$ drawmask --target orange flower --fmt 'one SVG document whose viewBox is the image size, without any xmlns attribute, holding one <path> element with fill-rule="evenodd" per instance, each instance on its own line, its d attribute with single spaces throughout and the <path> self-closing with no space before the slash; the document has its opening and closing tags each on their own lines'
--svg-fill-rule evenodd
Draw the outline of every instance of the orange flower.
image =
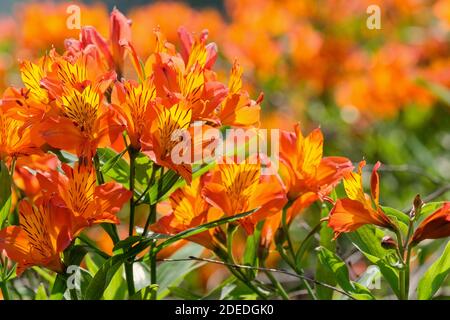
<svg viewBox="0 0 450 320">
<path fill-rule="evenodd" d="M 91 165 L 76 163 L 73 168 L 65 164 L 61 165 L 65 175 L 60 174 L 58 171 L 42 172 L 38 172 L 37 175 L 43 193 L 55 196 L 60 200 L 61 204 L 69 208 L 73 215 L 72 230 L 72 235 L 77 236 L 83 228 L 100 223 L 113 223 L 118 224 L 119 220 L 115 215 L 131 197 L 131 192 L 127 190 L 120 184 L 113 182 L 109 182 L 102 185 L 96 185 L 95 171 Z"/>
<path fill-rule="evenodd" d="M 20 119 L 16 118 L 14 109 L 7 108 L 1 100 L 0 105 L 0 159 L 3 160 L 12 160 L 11 159 L 38 153 L 40 152 L 39 148 L 33 143 L 30 127 L 25 126 L 26 123 Z"/>
<path fill-rule="evenodd" d="M 276 233 L 280 226 L 282 218 L 282 213 L 281 211 L 267 218 L 266 219 L 264 223 L 263 227 L 261 231 L 260 246 L 264 248 L 265 250 L 269 250 Z"/>
<path fill-rule="evenodd" d="M 16 163 L 15 167 L 15 171 L 13 176 L 14 184 L 21 190 L 25 193 L 25 195 L 31 199 L 34 197 L 39 195 L 41 188 L 39 182 L 37 178 L 32 172 L 38 170 L 44 171 L 49 170 L 56 170 L 59 164 L 59 160 L 55 155 L 51 154 L 46 154 L 42 155 L 33 155 L 19 158 Z"/>
<path fill-rule="evenodd" d="M 43 52 L 54 45 L 59 50 L 63 49 L 64 40 L 78 35 L 79 30 L 75 28 L 69 29 L 67 23 L 75 20 L 68 19 L 75 16 L 67 13 L 69 3 L 60 3 L 56 4 L 49 1 L 41 2 L 34 1 L 30 3 L 21 4 L 17 7 L 15 20 L 19 23 L 16 32 L 17 40 L 20 51 L 20 56 L 25 56 L 32 57 L 37 53 Z M 107 31 L 107 25 L 108 15 L 106 6 L 100 3 L 88 5 L 78 2 L 75 4 L 80 8 L 81 20 L 81 28 L 85 25 L 92 26 L 103 32 Z"/>
<path fill-rule="evenodd" d="M 287 195 L 292 204 L 288 211 L 287 220 L 291 219 L 314 202 L 320 199 L 321 200 L 332 191 L 346 173 L 352 170 L 353 166 L 347 158 L 341 157 L 323 157 L 323 136 L 321 130 L 318 128 L 312 131 L 308 136 L 304 137 L 300 129 L 300 125 L 295 125 L 295 133 L 283 131 L 280 138 L 280 174 L 287 188 Z"/>
<path fill-rule="evenodd" d="M 252 234 L 255 226 L 258 222 L 272 215 L 281 210 L 287 200 L 284 188 L 278 176 L 276 175 L 261 175 L 261 163 L 250 163 L 250 159 L 238 164 L 234 163 L 228 163 L 218 164 L 214 170 L 209 175 L 205 177 L 205 185 L 202 191 L 202 194 L 210 204 L 222 210 L 227 217 L 257 209 L 251 215 L 240 220 L 240 224 L 244 227 L 248 234 Z"/>
<path fill-rule="evenodd" d="M 201 192 L 202 184 L 199 178 L 192 181 L 191 185 L 187 185 L 182 188 L 178 189 L 170 196 L 168 205 L 162 204 L 157 208 L 166 214 L 150 227 L 152 231 L 160 233 L 174 235 L 185 230 L 219 219 L 223 215 L 221 211 L 211 207 L 201 196 Z M 215 250 L 217 243 L 215 236 L 216 229 L 211 229 L 189 238 L 189 240 L 198 243 L 207 248 Z"/>
<path fill-rule="evenodd" d="M 147 126 L 149 126 L 148 122 L 152 116 L 151 112 L 155 102 L 156 93 L 154 85 L 149 77 L 140 84 L 130 81 L 124 83 L 117 82 L 113 90 L 112 99 L 112 106 L 124 119 L 124 123 L 126 123 L 126 129 L 131 142 L 132 147 L 136 150 L 141 150 L 141 139 Z"/>
<path fill-rule="evenodd" d="M 27 200 L 22 200 L 19 205 L 20 226 L 10 226 L 0 231 L 0 252 L 4 250 L 9 258 L 17 263 L 17 275 L 21 275 L 24 270 L 32 266 L 42 266 L 56 272 L 63 272 L 64 268 L 60 255 L 68 246 L 72 239 L 70 231 L 71 225 L 70 211 L 66 208 L 58 205 L 48 198 L 40 197 L 34 204 Z"/>
<path fill-rule="evenodd" d="M 216 79 L 216 75 L 211 69 L 217 57 L 217 46 L 213 43 L 206 44 L 207 32 L 203 32 L 199 37 L 195 38 L 183 28 L 179 28 L 179 32 L 181 43 L 181 54 L 178 54 L 173 46 L 165 41 L 160 33 L 156 32 L 158 43 L 155 54 L 149 57 L 145 65 L 146 72 L 152 72 L 156 89 L 157 96 L 161 98 L 161 103 L 167 107 L 177 103 L 184 103 L 189 105 L 192 110 L 192 116 L 193 120 L 210 120 L 214 115 L 215 110 L 227 95 L 227 90 L 225 86 Z"/>
<path fill-rule="evenodd" d="M 330 212 L 328 226 L 334 230 L 336 239 L 342 232 L 351 232 L 366 224 L 372 224 L 386 228 L 395 229 L 396 227 L 391 220 L 383 211 L 379 204 L 379 177 L 377 170 L 381 164 L 377 162 L 373 169 L 371 179 L 371 197 L 364 193 L 362 182 L 362 169 L 365 165 L 365 161 L 360 161 L 359 166 L 358 173 L 350 172 L 344 177 L 344 187 L 348 198 L 338 199 Z M 372 201 L 376 205 L 373 207 Z"/>
<path fill-rule="evenodd" d="M 253 126 L 258 124 L 260 120 L 260 104 L 264 96 L 261 94 L 256 101 L 251 100 L 247 91 L 242 89 L 242 77 L 243 69 L 235 60 L 231 73 L 228 86 L 229 88 L 228 94 L 220 109 L 219 114 L 220 121 L 222 125 L 243 126 Z"/>
<path fill-rule="evenodd" d="M 225 26 L 221 14 L 215 9 L 208 8 L 194 9 L 190 8 L 187 4 L 180 2 L 157 2 L 143 6 L 130 8 L 129 15 L 132 21 L 133 40 L 139 53 L 143 55 L 149 55 L 156 44 L 154 39 L 148 37 L 149 30 L 153 30 L 157 28 L 163 31 L 169 42 L 174 43 L 178 40 L 178 30 L 179 26 L 183 26 L 192 31 L 198 33 L 207 28 L 209 33 L 215 38 L 221 34 Z M 167 15 L 170 15 L 170 19 L 167 19 Z"/>
<path fill-rule="evenodd" d="M 145 131 L 142 141 L 143 147 L 143 152 L 149 156 L 155 163 L 173 170 L 183 177 L 189 184 L 192 179 L 192 164 L 175 161 L 172 156 L 172 152 L 177 145 L 181 144 L 187 148 L 186 150 L 181 150 L 183 153 L 190 149 L 187 140 L 181 141 L 174 139 L 173 135 L 178 133 L 182 134 L 184 133 L 189 134 L 188 130 L 192 120 L 192 109 L 181 103 L 177 103 L 171 107 L 167 108 L 159 104 L 157 104 L 153 113 L 153 118 L 149 119 L 151 124 L 149 129 Z"/>
<path fill-rule="evenodd" d="M 419 225 L 410 241 L 412 244 L 416 244 L 426 239 L 435 239 L 442 238 L 450 236 L 450 202 L 445 202 L 441 207 L 431 214 L 425 219 Z"/>
</svg>

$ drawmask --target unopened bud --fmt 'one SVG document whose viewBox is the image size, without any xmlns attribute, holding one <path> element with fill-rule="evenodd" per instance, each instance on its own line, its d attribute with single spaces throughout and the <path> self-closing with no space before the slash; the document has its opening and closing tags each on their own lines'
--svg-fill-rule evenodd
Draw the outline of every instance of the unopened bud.
<svg viewBox="0 0 450 320">
<path fill-rule="evenodd" d="M 395 249 L 397 248 L 397 244 L 395 240 L 392 237 L 388 236 L 384 236 L 381 241 L 381 246 L 385 249 Z"/>
<path fill-rule="evenodd" d="M 414 199 L 413 204 L 414 209 L 411 212 L 410 218 L 412 218 L 419 215 L 422 207 L 424 203 L 423 202 L 419 194 L 417 194 Z"/>
</svg>

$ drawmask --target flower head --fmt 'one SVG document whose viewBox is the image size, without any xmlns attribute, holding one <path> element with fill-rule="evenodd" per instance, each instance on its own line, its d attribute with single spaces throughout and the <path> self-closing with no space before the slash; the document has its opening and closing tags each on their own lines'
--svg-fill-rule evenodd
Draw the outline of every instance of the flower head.
<svg viewBox="0 0 450 320">
<path fill-rule="evenodd" d="M 416 244 L 426 239 L 433 239 L 444 238 L 450 236 L 450 202 L 445 202 L 443 205 L 423 220 L 415 231 L 411 239 L 411 243 Z"/>
<path fill-rule="evenodd" d="M 160 205 L 158 210 L 166 211 L 164 216 L 159 219 L 156 223 L 151 226 L 151 229 L 156 232 L 173 235 L 188 229 L 219 219 L 223 212 L 212 207 L 201 195 L 202 183 L 200 179 L 196 179 L 190 184 L 178 189 L 170 196 L 168 206 Z M 215 233 L 219 230 L 212 229 L 193 236 L 188 239 L 212 250 L 216 249 L 216 242 Z"/>
<path fill-rule="evenodd" d="M 61 204 L 69 209 L 72 213 L 72 234 L 77 236 L 83 228 L 100 223 L 113 223 L 118 224 L 119 220 L 115 215 L 131 197 L 131 192 L 127 190 L 119 184 L 114 182 L 109 182 L 102 185 L 96 185 L 95 171 L 91 165 L 76 163 L 73 168 L 65 164 L 61 165 L 65 175 L 61 174 L 57 171 L 43 172 L 38 172 L 37 176 L 43 193 L 57 198 Z"/>
<path fill-rule="evenodd" d="M 295 133 L 289 132 L 282 132 L 280 143 L 280 174 L 287 188 L 287 195 L 292 204 L 288 211 L 288 220 L 316 201 L 325 198 L 339 182 L 345 174 L 352 170 L 353 166 L 351 162 L 347 158 L 341 157 L 323 157 L 323 136 L 321 130 L 318 128 L 314 130 L 306 137 L 301 132 L 300 125 L 295 126 Z"/>
<path fill-rule="evenodd" d="M 333 208 L 330 212 L 328 226 L 334 230 L 336 239 L 342 232 L 351 232 L 366 224 L 371 224 L 386 228 L 395 229 L 396 227 L 389 217 L 383 211 L 379 204 L 379 176 L 377 171 L 381 164 L 379 162 L 374 166 L 371 177 L 371 196 L 364 193 L 362 181 L 362 169 L 365 165 L 365 161 L 361 161 L 358 168 L 358 172 L 349 172 L 344 178 L 344 186 L 347 196 L 347 198 L 337 200 Z"/>
<path fill-rule="evenodd" d="M 10 259 L 18 263 L 16 271 L 18 275 L 22 274 L 24 270 L 32 266 L 42 266 L 56 272 L 63 272 L 64 268 L 60 255 L 68 246 L 72 240 L 70 211 L 66 208 L 58 205 L 47 197 L 40 197 L 33 203 L 28 200 L 22 200 L 19 205 L 20 226 L 10 226 L 0 231 L 0 251 L 4 250 Z"/>
<path fill-rule="evenodd" d="M 240 163 L 229 162 L 225 161 L 217 166 L 205 179 L 205 185 L 202 191 L 203 195 L 209 203 L 217 208 L 221 209 L 226 216 L 231 216 L 250 211 L 255 210 L 251 215 L 240 220 L 240 224 L 244 227 L 248 234 L 252 234 L 255 226 L 258 222 L 280 211 L 286 202 L 286 194 L 282 183 L 277 175 L 261 175 L 261 166 L 260 162 L 251 163 L 248 159 Z"/>
</svg>

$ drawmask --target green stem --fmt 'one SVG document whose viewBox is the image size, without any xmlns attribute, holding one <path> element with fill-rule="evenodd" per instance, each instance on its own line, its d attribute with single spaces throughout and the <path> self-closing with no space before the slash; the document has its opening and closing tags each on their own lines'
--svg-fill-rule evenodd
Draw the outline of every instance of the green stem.
<svg viewBox="0 0 450 320">
<path fill-rule="evenodd" d="M 116 244 L 119 240 L 120 242 L 120 237 L 119 237 L 116 225 L 104 223 L 101 224 L 101 225 L 103 229 L 107 232 L 113 242 L 113 244 Z M 94 156 L 93 158 L 94 166 L 96 172 L 97 184 L 100 185 L 104 184 L 104 177 L 102 172 L 101 171 L 101 167 L 100 160 L 97 152 Z"/>
<path fill-rule="evenodd" d="M 282 285 L 273 275 L 270 271 L 265 271 L 265 273 L 274 286 L 278 289 L 277 290 L 281 296 L 284 300 L 290 300 L 289 296 Z M 263 268 L 266 268 L 265 264 L 263 261 L 262 264 Z"/>
<path fill-rule="evenodd" d="M 293 203 L 288 201 L 288 204 L 283 208 L 282 213 L 282 220 L 281 218 L 282 230 L 288 245 L 288 251 L 291 257 L 287 255 L 282 247 L 277 245 L 279 248 L 280 255 L 282 256 L 283 260 L 285 260 L 298 275 L 303 275 L 304 273 L 301 267 L 297 267 L 296 262 L 295 264 L 296 257 L 292 242 L 290 237 L 289 230 L 289 226 L 287 222 L 287 211 Z M 314 300 L 318 299 L 311 286 L 308 281 L 302 278 L 301 281 L 305 287 L 310 297 Z"/>
<path fill-rule="evenodd" d="M 134 277 L 133 270 L 133 262 L 127 261 L 124 265 L 128 291 L 130 299 L 135 293 Z"/>
<path fill-rule="evenodd" d="M 130 146 L 129 151 L 130 162 L 129 171 L 129 188 L 131 192 L 132 195 L 129 202 L 130 208 L 129 233 L 129 237 L 133 235 L 135 220 L 135 203 L 134 198 L 135 176 L 135 164 L 136 154 L 132 148 Z"/>
<path fill-rule="evenodd" d="M 407 282 L 409 282 L 409 270 L 405 270 L 407 269 L 405 261 L 405 248 L 404 248 L 402 236 L 399 230 L 395 230 L 396 238 L 397 238 L 398 252 L 397 251 L 401 264 L 402 262 L 402 268 L 399 272 L 399 292 L 400 290 L 399 299 L 402 300 L 407 300 L 408 298 L 408 293 Z"/>
<path fill-rule="evenodd" d="M 131 196 L 129 204 L 130 208 L 129 227 L 129 237 L 133 236 L 133 234 L 135 223 L 135 204 L 134 197 L 135 175 L 135 165 L 136 153 L 134 149 L 130 146 L 128 149 L 130 161 L 129 174 L 129 187 L 131 194 Z M 133 268 L 134 257 L 131 257 L 130 260 L 125 263 L 125 272 L 128 290 L 129 296 L 130 297 L 135 294 L 135 290 Z"/>
<path fill-rule="evenodd" d="M 231 264 L 236 264 L 233 255 L 232 250 L 232 246 L 233 238 L 234 234 L 237 229 L 237 226 L 229 224 L 227 230 L 227 253 L 222 252 L 218 249 L 216 253 L 222 260 L 227 262 L 231 262 Z M 228 265 L 227 267 L 232 274 L 245 285 L 251 290 L 257 294 L 261 299 L 265 300 L 267 299 L 266 295 L 261 292 L 251 281 L 247 279 L 246 275 L 240 269 L 236 269 Z"/>
<path fill-rule="evenodd" d="M 6 300 L 10 300 L 10 297 L 7 285 L 7 281 L 4 281 L 0 282 L 0 287 L 3 295 L 3 299 Z"/>
<path fill-rule="evenodd" d="M 154 249 L 155 242 L 153 242 L 150 251 L 150 280 L 152 285 L 157 284 L 157 272 L 156 257 L 156 253 Z M 151 296 L 151 300 L 156 300 L 157 296 L 157 291 L 155 290 L 153 290 Z"/>
<path fill-rule="evenodd" d="M 154 165 L 149 183 L 149 186 L 154 184 L 157 170 L 160 169 L 160 176 L 158 180 L 158 182 L 157 199 L 151 199 L 150 194 L 149 197 L 149 214 L 146 221 L 143 231 L 142 235 L 145 236 L 147 235 L 148 229 L 150 225 L 151 224 L 156 222 L 156 209 L 157 201 L 159 197 L 160 189 L 162 184 L 163 168 L 158 166 L 155 163 Z"/>
</svg>

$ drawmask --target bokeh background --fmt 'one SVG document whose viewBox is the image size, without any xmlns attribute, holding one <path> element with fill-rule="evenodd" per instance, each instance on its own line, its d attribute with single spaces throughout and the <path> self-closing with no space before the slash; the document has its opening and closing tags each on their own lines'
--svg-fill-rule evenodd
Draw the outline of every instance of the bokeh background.
<svg viewBox="0 0 450 320">
<path fill-rule="evenodd" d="M 261 127 L 291 130 L 296 122 L 301 122 L 305 132 L 320 125 L 325 136 L 325 154 L 346 156 L 356 162 L 364 158 L 370 165 L 380 160 L 384 165 L 381 169 L 381 203 L 407 211 L 416 193 L 425 198 L 450 199 L 450 0 L 321 0 L 315 1 L 299 0 L 131 1 L 87 1 L 79 2 L 57 1 L 49 2 L 0 0 L 0 89 L 21 83 L 17 68 L 18 59 L 36 59 L 52 46 L 62 52 L 65 38 L 78 37 L 78 30 L 67 30 L 66 23 L 68 5 L 76 3 L 81 6 L 81 24 L 94 26 L 107 37 L 109 12 L 115 5 L 132 20 L 133 43 L 139 54 L 144 58 L 152 52 L 155 44 L 152 30 L 159 26 L 170 42 L 177 44 L 177 30 L 181 25 L 194 32 L 209 29 L 209 40 L 217 43 L 220 55 L 217 65 L 218 74 L 226 80 L 233 61 L 237 59 L 244 68 L 244 82 L 254 99 L 264 91 Z M 208 266 L 188 275 L 184 286 L 192 292 L 205 292 L 225 278 L 227 272 L 216 265 Z M 312 208 L 298 219 L 293 231 L 299 240 L 318 219 L 318 206 Z M 377 4 L 381 10 L 381 30 L 369 30 L 366 25 L 368 5 Z M 354 278 L 364 269 L 364 261 L 352 252 L 344 253 L 354 264 Z"/>
</svg>

